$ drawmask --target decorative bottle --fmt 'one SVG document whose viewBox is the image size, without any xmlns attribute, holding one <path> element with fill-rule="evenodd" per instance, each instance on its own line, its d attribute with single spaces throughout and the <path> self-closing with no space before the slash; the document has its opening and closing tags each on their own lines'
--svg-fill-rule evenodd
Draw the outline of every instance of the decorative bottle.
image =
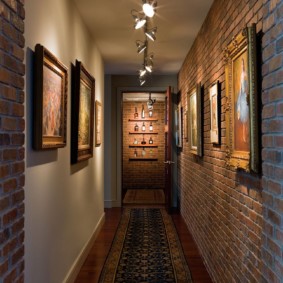
<svg viewBox="0 0 283 283">
<path fill-rule="evenodd" d="M 153 126 L 151 121 L 150 123 L 149 130 L 152 131 L 153 131 Z"/>
<path fill-rule="evenodd" d="M 137 131 L 135 132 L 139 131 L 139 127 L 137 123 L 136 124 L 134 128 L 134 131 Z"/>
<path fill-rule="evenodd" d="M 138 155 L 136 148 L 134 151 L 134 157 L 137 157 Z"/>
<path fill-rule="evenodd" d="M 144 105 L 142 105 L 141 118 L 145 119 L 143 118 L 145 118 L 145 114 Z"/>
<path fill-rule="evenodd" d="M 145 129 L 145 123 L 143 121 L 142 127 L 142 131 L 145 131 L 146 127 Z"/>
<path fill-rule="evenodd" d="M 135 107 L 135 109 L 134 118 L 137 119 L 138 117 L 137 107 Z"/>
<path fill-rule="evenodd" d="M 152 137 L 150 137 L 149 142 L 149 144 L 153 144 L 153 140 Z"/>
</svg>

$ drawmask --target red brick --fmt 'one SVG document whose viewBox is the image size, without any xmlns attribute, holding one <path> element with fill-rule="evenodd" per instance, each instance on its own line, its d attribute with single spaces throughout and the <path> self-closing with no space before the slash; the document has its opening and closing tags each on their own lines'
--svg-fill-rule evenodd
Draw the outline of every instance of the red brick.
<svg viewBox="0 0 283 283">
<path fill-rule="evenodd" d="M 3 225 L 6 226 L 10 224 L 16 220 L 17 214 L 17 209 L 15 208 L 11 210 L 3 215 Z"/>
</svg>

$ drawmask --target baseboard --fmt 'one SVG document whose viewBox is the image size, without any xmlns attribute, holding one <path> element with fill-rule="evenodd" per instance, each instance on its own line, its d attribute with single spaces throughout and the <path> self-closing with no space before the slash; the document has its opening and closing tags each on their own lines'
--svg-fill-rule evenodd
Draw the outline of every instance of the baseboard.
<svg viewBox="0 0 283 283">
<path fill-rule="evenodd" d="M 94 242 L 98 235 L 105 221 L 105 214 L 104 212 L 94 230 L 89 240 L 85 245 L 75 261 L 69 271 L 62 283 L 72 283 L 75 281 L 78 274 L 80 270 L 94 243 Z"/>
</svg>

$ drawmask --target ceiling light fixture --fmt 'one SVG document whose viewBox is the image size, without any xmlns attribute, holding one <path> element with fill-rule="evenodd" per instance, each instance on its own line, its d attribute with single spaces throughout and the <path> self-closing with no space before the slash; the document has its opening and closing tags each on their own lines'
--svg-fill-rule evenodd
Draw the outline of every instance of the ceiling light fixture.
<svg viewBox="0 0 283 283">
<path fill-rule="evenodd" d="M 153 69 L 153 53 L 148 54 L 148 39 L 155 41 L 156 37 L 157 27 L 152 28 L 148 30 L 148 17 L 153 17 L 157 6 L 156 0 L 142 0 L 143 4 L 143 9 L 144 13 L 141 13 L 133 9 L 131 12 L 135 22 L 134 29 L 139 29 L 143 27 L 145 37 L 145 41 L 137 40 L 136 42 L 137 50 L 138 54 L 143 53 L 143 67 L 139 71 L 139 75 L 140 85 L 143 85 L 146 81 L 147 74 L 152 73 Z"/>
<path fill-rule="evenodd" d="M 156 10 L 157 3 L 156 1 L 144 0 L 143 1 L 143 10 L 144 14 L 148 17 L 153 17 L 155 13 L 155 8 Z"/>
<path fill-rule="evenodd" d="M 134 19 L 135 23 L 134 27 L 136 28 L 134 29 L 139 29 L 143 27 L 146 23 L 146 17 L 137 11 L 136 10 L 132 10 L 131 13 Z"/>
<path fill-rule="evenodd" d="M 152 53 L 147 57 L 145 59 L 145 66 L 146 72 L 147 70 L 150 74 L 152 72 L 153 68 L 153 53 Z"/>
<path fill-rule="evenodd" d="M 139 40 L 136 41 L 137 51 L 139 54 L 143 52 L 147 47 L 147 41 L 143 42 Z"/>
<path fill-rule="evenodd" d="M 155 27 L 149 30 L 146 30 L 145 33 L 146 36 L 153 41 L 157 40 L 156 39 L 156 35 L 155 35 L 157 31 L 157 27 Z"/>
</svg>

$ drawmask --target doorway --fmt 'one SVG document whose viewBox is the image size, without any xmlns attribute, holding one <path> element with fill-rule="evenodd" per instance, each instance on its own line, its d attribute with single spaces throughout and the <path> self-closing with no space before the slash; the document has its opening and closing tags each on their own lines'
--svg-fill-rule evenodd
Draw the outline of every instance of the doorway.
<svg viewBox="0 0 283 283">
<path fill-rule="evenodd" d="M 164 167 L 165 157 L 165 137 L 164 133 L 165 119 L 165 93 L 131 92 L 127 92 L 122 94 L 122 194 L 123 206 L 136 205 L 164 205 L 165 201 L 164 195 L 165 183 Z"/>
</svg>

